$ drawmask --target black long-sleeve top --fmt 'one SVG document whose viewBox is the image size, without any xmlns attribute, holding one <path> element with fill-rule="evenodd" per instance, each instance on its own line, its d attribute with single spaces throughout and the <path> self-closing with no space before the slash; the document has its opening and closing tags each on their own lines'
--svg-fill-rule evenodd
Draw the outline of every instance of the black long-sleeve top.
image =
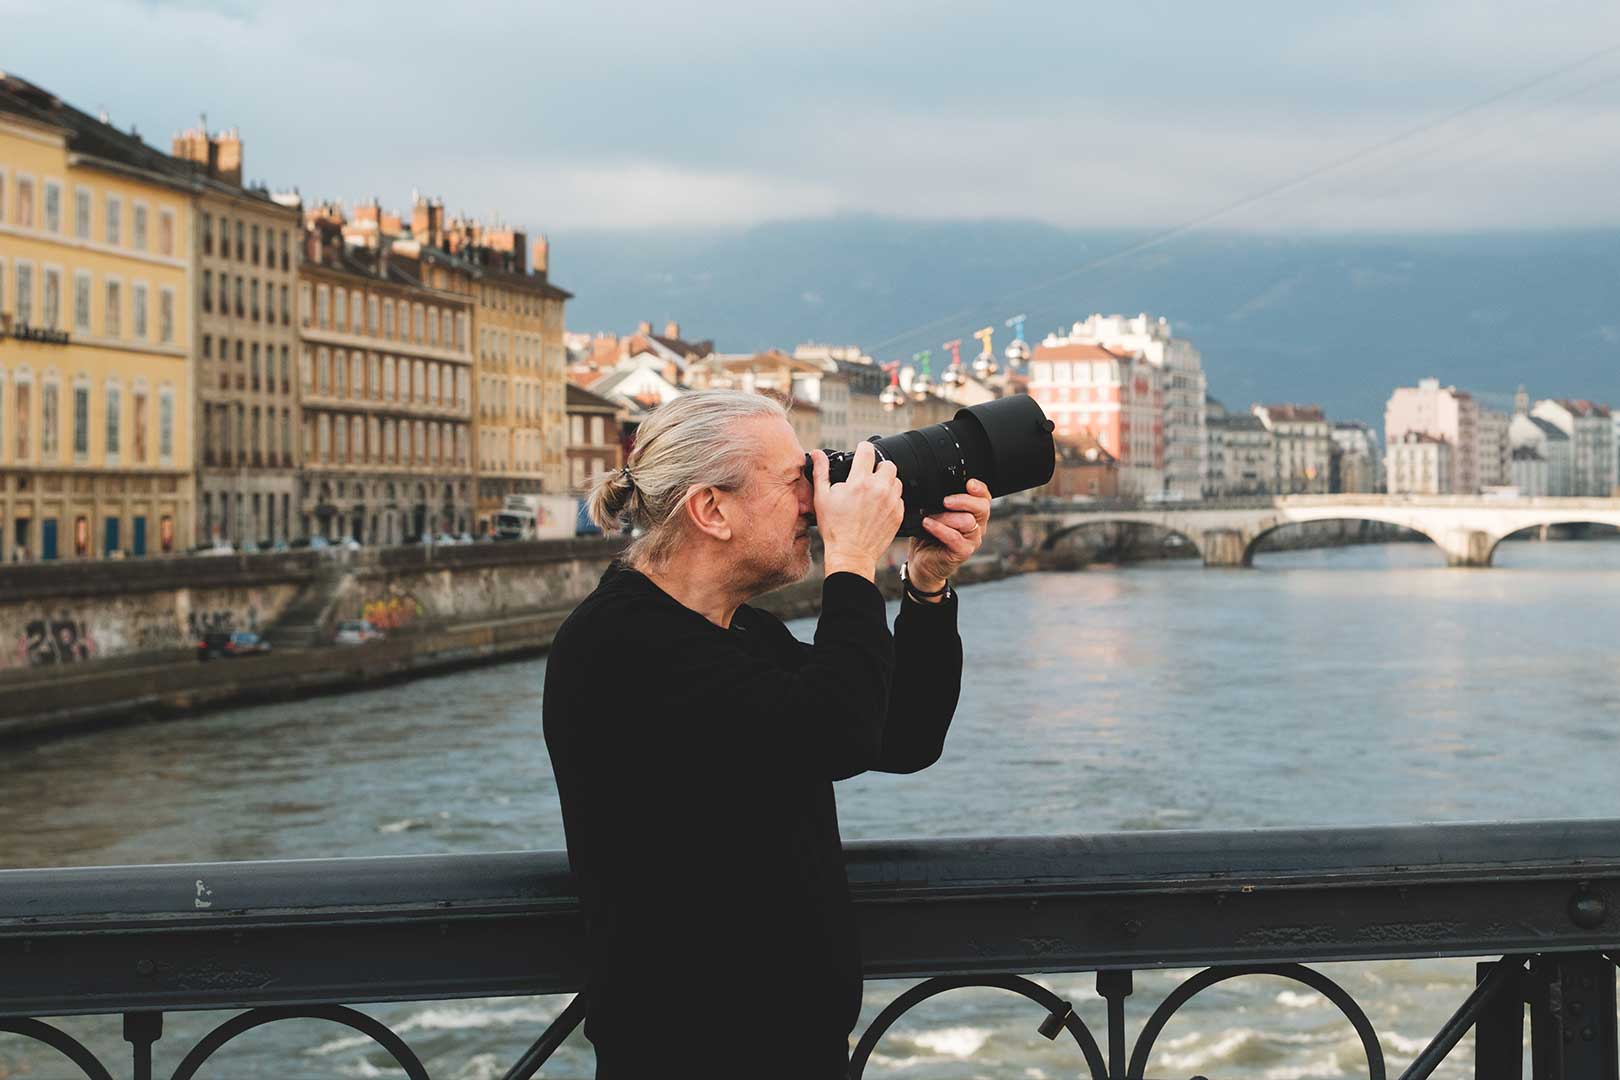
<svg viewBox="0 0 1620 1080">
<path fill-rule="evenodd" d="M 550 653 L 545 681 L 544 728 L 562 809 L 569 856 L 586 918 L 591 969 L 586 1033 L 596 1047 L 599 1079 L 659 1076 L 701 1060 L 705 1076 L 839 1077 L 861 997 L 860 951 L 844 867 L 832 782 L 870 770 L 908 773 L 937 761 L 958 698 L 962 666 L 954 596 L 937 605 L 904 601 L 891 636 L 882 595 L 872 583 L 848 572 L 827 576 L 814 644 L 800 643 L 775 616 L 743 605 L 725 629 L 676 601 L 641 574 L 615 564 L 558 631 Z"/>
</svg>

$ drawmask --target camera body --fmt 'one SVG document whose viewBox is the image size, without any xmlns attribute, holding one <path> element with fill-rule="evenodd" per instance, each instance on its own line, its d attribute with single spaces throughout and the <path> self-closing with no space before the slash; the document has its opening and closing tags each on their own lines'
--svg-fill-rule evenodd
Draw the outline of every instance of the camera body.
<svg viewBox="0 0 1620 1080">
<path fill-rule="evenodd" d="M 943 511 L 945 496 L 965 492 L 968 479 L 980 479 L 994 498 L 1042 485 L 1050 481 L 1056 463 L 1051 423 L 1035 400 L 1026 395 L 1014 395 L 959 410 L 953 420 L 888 436 L 870 438 L 878 461 L 893 461 L 903 486 L 904 514 L 898 537 L 926 536 L 921 518 Z M 830 483 L 847 480 L 854 458 L 852 451 L 827 450 Z M 813 479 L 813 465 L 806 455 L 805 474 Z"/>
</svg>

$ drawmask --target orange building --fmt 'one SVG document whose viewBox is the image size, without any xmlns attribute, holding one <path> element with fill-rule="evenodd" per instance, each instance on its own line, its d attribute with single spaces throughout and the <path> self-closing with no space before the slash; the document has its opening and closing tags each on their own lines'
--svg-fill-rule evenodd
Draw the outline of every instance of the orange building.
<svg viewBox="0 0 1620 1080">
<path fill-rule="evenodd" d="M 1054 438 L 1089 436 L 1119 464 L 1119 494 L 1142 495 L 1163 491 L 1165 466 L 1162 398 L 1158 370 L 1138 354 L 1086 342 L 1049 338 L 1033 351 L 1028 390 L 1055 424 Z"/>
</svg>

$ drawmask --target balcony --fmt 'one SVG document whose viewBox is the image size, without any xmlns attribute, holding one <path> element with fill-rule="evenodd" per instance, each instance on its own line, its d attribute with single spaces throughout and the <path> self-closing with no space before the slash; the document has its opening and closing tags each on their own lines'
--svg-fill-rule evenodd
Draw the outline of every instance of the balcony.
<svg viewBox="0 0 1620 1080">
<path fill-rule="evenodd" d="M 1227 980 L 1262 974 L 1287 979 L 1346 1018 L 1366 1059 L 1343 1062 L 1350 1075 L 1387 1076 L 1385 1052 L 1366 1009 L 1311 963 L 1481 956 L 1476 984 L 1408 1065 L 1402 1078 L 1428 1078 L 1473 1028 L 1474 1074 L 1480 1080 L 1520 1077 L 1526 1003 L 1536 1077 L 1595 1080 L 1616 1075 L 1615 949 L 1620 945 L 1620 918 L 1606 907 L 1620 885 L 1619 821 L 1572 822 L 857 842 L 845 847 L 868 979 L 920 979 L 881 1011 L 856 1045 L 849 1075 L 858 1080 L 892 1024 L 922 1001 L 966 987 L 994 987 L 1027 1000 L 1031 1028 L 1071 1048 L 1075 1072 L 1099 1080 L 1140 1080 L 1166 1026 L 1192 997 Z M 235 1035 L 283 1019 L 318 1016 L 372 1037 L 410 1077 L 428 1075 L 405 1039 L 348 1003 L 574 993 L 585 980 L 584 936 L 564 854 L 545 852 L 101 868 L 0 870 L 0 1028 L 56 1046 L 92 1077 L 111 1073 L 81 1044 L 36 1016 L 121 1013 L 137 1076 L 151 1076 L 151 1055 L 166 1009 L 242 1009 L 190 1051 L 178 1075 L 192 1076 L 206 1059 L 222 1070 Z M 1134 1040 L 1126 1038 L 1135 970 L 1199 968 L 1149 1009 Z M 584 1016 L 577 997 L 506 1073 L 508 1080 L 531 1078 Z M 1097 1032 L 1066 1001 L 1028 975 L 1095 971 Z M 226 883 L 229 906 L 180 905 Z M 1244 1026 L 1266 1025 L 1265 1016 L 1244 1015 Z M 776 973 L 760 970 L 762 994 Z"/>
</svg>

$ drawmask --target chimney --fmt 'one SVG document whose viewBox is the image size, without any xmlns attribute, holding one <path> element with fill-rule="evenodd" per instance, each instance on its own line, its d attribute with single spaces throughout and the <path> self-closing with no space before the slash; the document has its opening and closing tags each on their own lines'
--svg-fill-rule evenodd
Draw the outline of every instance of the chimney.
<svg viewBox="0 0 1620 1080">
<path fill-rule="evenodd" d="M 1527 415 L 1529 411 L 1529 398 L 1525 387 L 1521 384 L 1516 391 L 1514 410 L 1516 415 Z"/>
<path fill-rule="evenodd" d="M 443 247 L 445 239 L 443 205 L 441 201 L 418 196 L 413 200 L 411 224 L 412 235 L 423 245 L 438 248 Z"/>
<path fill-rule="evenodd" d="M 549 243 L 546 235 L 542 235 L 533 243 L 533 271 L 543 277 L 549 272 Z"/>
<path fill-rule="evenodd" d="M 651 332 L 652 324 L 648 321 L 644 320 L 638 323 L 637 333 L 643 335 L 649 335 Z"/>
<path fill-rule="evenodd" d="M 210 173 L 214 178 L 237 187 L 241 187 L 243 172 L 243 151 L 238 129 L 233 128 L 228 132 L 223 133 L 216 139 L 211 139 L 214 149 L 214 163 Z"/>
<path fill-rule="evenodd" d="M 680 339 L 680 328 L 678 322 L 672 320 L 666 323 L 662 336 L 667 338 Z"/>
</svg>

